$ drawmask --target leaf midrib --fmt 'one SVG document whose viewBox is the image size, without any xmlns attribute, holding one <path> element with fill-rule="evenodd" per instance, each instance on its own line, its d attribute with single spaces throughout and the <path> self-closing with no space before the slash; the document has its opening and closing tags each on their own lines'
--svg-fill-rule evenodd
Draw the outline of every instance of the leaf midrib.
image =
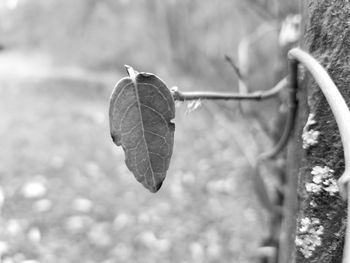
<svg viewBox="0 0 350 263">
<path fill-rule="evenodd" d="M 136 98 L 141 121 L 142 137 L 144 141 L 147 153 L 147 158 L 149 165 L 149 169 L 151 170 L 153 183 L 153 187 L 156 187 L 156 184 L 154 172 L 152 167 L 150 159 L 150 155 L 146 138 L 145 137 L 145 132 L 143 119 L 142 115 L 141 106 L 139 95 L 139 91 L 137 83 L 137 76 L 140 74 L 136 74 L 134 77 L 130 77 L 135 88 Z M 147 177 L 147 169 L 146 172 L 144 176 L 147 183 L 146 175 Z"/>
</svg>

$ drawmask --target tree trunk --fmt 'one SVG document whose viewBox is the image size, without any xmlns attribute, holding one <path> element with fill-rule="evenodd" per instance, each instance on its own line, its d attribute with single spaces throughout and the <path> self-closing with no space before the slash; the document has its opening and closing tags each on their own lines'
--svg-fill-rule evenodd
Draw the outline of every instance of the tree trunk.
<svg viewBox="0 0 350 263">
<path fill-rule="evenodd" d="M 294 137 L 289 150 L 289 186 L 287 194 L 287 203 L 285 227 L 286 231 L 282 236 L 280 245 L 281 253 L 280 262 L 311 262 L 334 263 L 341 262 L 346 224 L 346 204 L 340 197 L 335 183 L 344 170 L 343 149 L 337 125 L 330 108 L 322 93 L 309 74 L 305 74 L 302 78 L 303 87 L 299 95 L 299 112 Z M 304 3 L 305 17 L 305 31 L 303 48 L 312 54 L 326 69 L 349 105 L 350 101 L 350 11 L 350 3 L 346 0 L 309 0 Z"/>
</svg>

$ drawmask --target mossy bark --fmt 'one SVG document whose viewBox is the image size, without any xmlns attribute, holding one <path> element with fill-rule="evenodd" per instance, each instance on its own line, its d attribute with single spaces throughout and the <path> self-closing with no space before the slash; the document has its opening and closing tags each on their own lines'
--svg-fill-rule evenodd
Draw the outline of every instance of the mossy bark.
<svg viewBox="0 0 350 263">
<path fill-rule="evenodd" d="M 295 212 L 295 216 L 287 213 L 288 218 L 285 224 L 289 229 L 286 233 L 283 245 L 287 251 L 282 262 L 313 263 L 311 262 L 334 263 L 341 262 L 346 224 L 346 204 L 337 193 L 333 195 L 326 191 L 322 190 L 318 192 L 306 191 L 306 184 L 313 183 L 312 169 L 317 166 L 324 167 L 326 166 L 333 170 L 335 179 L 339 178 L 344 170 L 343 149 L 337 125 L 331 110 L 320 89 L 309 75 L 305 74 L 302 78 L 303 87 L 299 94 L 300 108 L 294 137 L 289 150 L 289 165 L 290 187 L 297 183 L 297 193 L 290 189 L 287 195 L 287 204 L 289 211 Z M 309 52 L 325 67 L 349 105 L 350 103 L 350 0 L 310 0 L 305 2 L 305 8 L 308 12 L 305 16 L 305 31 L 303 48 Z M 303 245 L 307 246 L 307 241 L 302 245 L 294 243 L 296 238 L 305 238 L 308 234 L 312 235 L 311 227 L 307 230 L 301 228 L 304 218 L 315 219 L 320 222 L 316 227 L 324 229 L 319 234 L 320 244 L 313 246 L 307 254 L 303 249 Z M 320 132 L 315 145 L 311 145 L 306 149 L 302 148 L 302 139 L 303 128 L 309 113 L 313 113 L 315 122 L 309 129 Z"/>
</svg>

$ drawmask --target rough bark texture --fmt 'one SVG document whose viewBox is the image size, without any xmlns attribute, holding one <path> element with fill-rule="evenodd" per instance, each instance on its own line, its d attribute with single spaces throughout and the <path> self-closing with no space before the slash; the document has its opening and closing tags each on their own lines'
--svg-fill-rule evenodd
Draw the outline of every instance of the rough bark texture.
<svg viewBox="0 0 350 263">
<path fill-rule="evenodd" d="M 344 242 L 344 232 L 346 225 L 346 204 L 340 197 L 338 193 L 332 194 L 324 189 L 326 185 L 321 183 L 322 189 L 319 191 L 315 189 L 307 191 L 307 185 L 314 184 L 317 179 L 311 173 L 315 167 L 327 167 L 335 171 L 330 173 L 330 178 L 338 179 L 344 170 L 343 150 L 337 125 L 330 108 L 322 93 L 310 76 L 306 74 L 303 79 L 304 87 L 300 94 L 301 107 L 297 122 L 296 134 L 291 153 L 298 158 L 291 159 L 292 172 L 298 175 L 298 205 L 295 226 L 295 232 L 288 232 L 294 240 L 290 240 L 289 248 L 295 248 L 294 251 L 288 251 L 288 261 L 282 262 L 320 262 L 325 263 L 330 262 L 334 263 L 341 262 Z M 349 105 L 350 103 L 350 0 L 310 0 L 306 2 L 307 14 L 304 49 L 308 51 L 325 67 Z M 314 114 L 315 123 L 307 127 L 305 132 L 312 130 L 320 133 L 316 139 L 317 143 L 309 145 L 300 152 L 302 142 L 301 138 L 308 113 Z M 304 97 L 307 97 L 307 103 L 303 104 Z M 314 246 L 309 244 L 309 240 L 313 241 Z M 295 241 L 296 246 L 291 243 Z"/>
</svg>

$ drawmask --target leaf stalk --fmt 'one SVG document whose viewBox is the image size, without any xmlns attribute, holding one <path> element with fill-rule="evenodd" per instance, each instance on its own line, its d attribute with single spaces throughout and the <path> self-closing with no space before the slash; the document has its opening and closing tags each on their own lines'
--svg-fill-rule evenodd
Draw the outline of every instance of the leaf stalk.
<svg viewBox="0 0 350 263">
<path fill-rule="evenodd" d="M 246 94 L 235 93 L 223 92 L 208 92 L 204 91 L 192 92 L 183 92 L 176 90 L 171 90 L 174 100 L 180 101 L 199 100 L 259 100 L 268 99 L 277 96 L 280 91 L 284 89 L 288 85 L 288 80 L 286 76 L 272 88 L 268 90 L 264 91 L 258 91 Z"/>
<path fill-rule="evenodd" d="M 279 215 L 283 213 L 282 212 L 281 207 L 276 206 L 271 200 L 266 189 L 265 182 L 264 182 L 260 173 L 260 168 L 263 162 L 267 160 L 271 160 L 278 156 L 287 145 L 290 137 L 293 130 L 294 125 L 297 111 L 298 100 L 297 99 L 298 83 L 299 82 L 295 81 L 297 72 L 297 63 L 290 63 L 290 72 L 291 72 L 289 81 L 285 78 L 286 84 L 289 82 L 288 89 L 289 89 L 288 112 L 287 117 L 283 131 L 281 136 L 279 140 L 273 148 L 268 151 L 261 153 L 257 158 L 255 166 L 254 182 L 256 190 L 260 199 L 261 199 L 263 205 L 270 213 Z"/>
</svg>

